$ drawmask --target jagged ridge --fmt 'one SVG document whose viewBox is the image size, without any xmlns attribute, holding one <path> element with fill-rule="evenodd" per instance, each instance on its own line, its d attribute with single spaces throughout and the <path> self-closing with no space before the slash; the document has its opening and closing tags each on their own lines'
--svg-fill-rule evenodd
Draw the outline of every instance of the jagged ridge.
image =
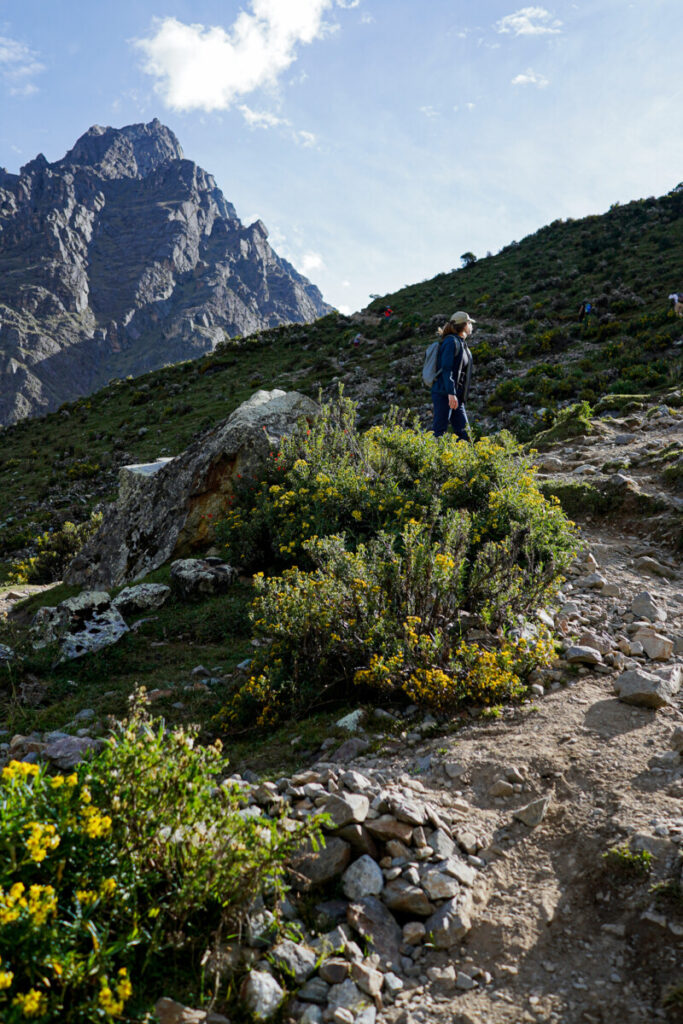
<svg viewBox="0 0 683 1024">
<path fill-rule="evenodd" d="M 48 412 L 67 400 L 91 393 L 114 376 L 144 371 L 210 351 L 228 335 L 244 334 L 287 322 L 308 322 L 329 311 L 318 289 L 275 253 L 267 242 L 268 231 L 260 220 L 245 228 L 211 175 L 186 158 L 174 133 L 157 120 L 120 129 L 92 126 L 62 159 L 50 164 L 41 153 L 16 175 L 0 170 L 0 423 L 9 424 L 32 414 Z"/>
</svg>

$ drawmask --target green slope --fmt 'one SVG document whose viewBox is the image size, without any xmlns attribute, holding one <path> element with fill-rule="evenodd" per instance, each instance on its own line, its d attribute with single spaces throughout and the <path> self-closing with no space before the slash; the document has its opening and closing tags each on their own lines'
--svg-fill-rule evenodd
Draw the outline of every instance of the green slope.
<svg viewBox="0 0 683 1024">
<path fill-rule="evenodd" d="M 573 221 L 557 221 L 467 268 L 455 270 L 374 300 L 368 311 L 378 313 L 387 303 L 396 311 L 388 322 L 372 315 L 361 319 L 332 314 L 311 325 L 282 327 L 228 343 L 209 356 L 117 382 L 44 418 L 22 422 L 0 432 L 0 581 L 8 560 L 31 547 L 31 538 L 68 520 L 82 522 L 94 506 L 115 496 L 118 467 L 128 462 L 147 461 L 183 450 L 197 433 L 223 419 L 257 388 L 297 389 L 315 397 L 319 389 L 334 390 L 342 380 L 348 394 L 361 400 L 361 421 L 372 422 L 392 403 L 412 409 L 429 422 L 429 397 L 420 380 L 421 355 L 438 322 L 457 308 L 467 309 L 478 321 L 474 339 L 476 375 L 470 410 L 477 428 L 488 433 L 506 425 L 524 439 L 551 425 L 558 407 L 584 399 L 604 411 L 658 401 L 680 406 L 683 374 L 683 321 L 673 315 L 667 295 L 683 289 L 683 186 L 666 195 L 613 207 L 606 214 Z M 583 299 L 590 299 L 595 311 L 587 323 L 579 324 L 576 314 Z M 360 331 L 363 340 L 355 347 L 351 340 Z"/>
</svg>

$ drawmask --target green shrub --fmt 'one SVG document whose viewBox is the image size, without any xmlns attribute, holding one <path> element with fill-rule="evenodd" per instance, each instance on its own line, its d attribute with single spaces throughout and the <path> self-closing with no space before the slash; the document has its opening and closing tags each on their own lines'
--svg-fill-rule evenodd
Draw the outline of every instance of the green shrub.
<svg viewBox="0 0 683 1024">
<path fill-rule="evenodd" d="M 583 401 L 568 406 L 557 412 L 553 426 L 548 429 L 537 434 L 534 438 L 534 444 L 541 445 L 549 444 L 572 437 L 587 435 L 592 433 L 594 429 L 592 423 L 592 409 L 588 401 Z"/>
<path fill-rule="evenodd" d="M 36 555 L 13 562 L 10 567 L 9 582 L 18 584 L 31 583 L 41 584 L 60 580 L 68 564 L 100 527 L 102 520 L 102 513 L 92 513 L 89 519 L 77 525 L 68 521 L 58 530 L 51 533 L 47 531 L 35 539 Z"/>
<path fill-rule="evenodd" d="M 518 606 L 531 595 L 520 590 L 528 580 L 523 571 L 512 569 L 509 544 L 484 544 L 472 568 L 464 556 L 470 546 L 468 517 L 455 515 L 440 541 L 432 543 L 430 527 L 410 523 L 397 538 L 384 533 L 350 553 L 339 536 L 310 542 L 306 548 L 320 566 L 311 573 L 294 568 L 275 578 L 256 577 L 257 596 L 253 608 L 256 630 L 272 642 L 255 657 L 250 677 L 222 717 L 225 722 L 272 724 L 285 715 L 307 713 L 329 701 L 350 696 L 355 685 L 372 702 L 403 697 L 446 715 L 465 702 L 496 703 L 523 693 L 523 680 L 533 668 L 553 658 L 554 646 L 544 633 L 531 640 L 490 636 L 487 643 L 466 643 L 460 614 L 468 605 L 495 606 L 499 612 L 503 602 Z"/>
<path fill-rule="evenodd" d="M 265 889 L 273 895 L 281 894 L 284 861 L 307 836 L 318 843 L 317 822 L 285 827 L 279 819 L 241 816 L 239 793 L 231 786 L 217 783 L 226 766 L 218 747 L 197 747 L 193 730 L 164 731 L 163 725 L 150 719 L 139 701 L 128 721 L 120 725 L 100 757 L 65 777 L 31 764 L 13 761 L 0 776 L 0 1012 L 4 1024 L 18 1024 L 26 1018 L 75 1024 L 118 1018 L 140 1022 L 160 993 L 169 989 L 169 971 L 177 994 L 197 980 L 187 977 L 214 934 L 237 930 L 246 907 Z"/>
<path fill-rule="evenodd" d="M 652 855 L 648 850 L 633 851 L 625 844 L 621 846 L 615 846 L 603 854 L 604 866 L 617 881 L 642 878 L 651 873 Z"/>
<path fill-rule="evenodd" d="M 253 567 L 286 569 L 280 577 L 257 576 L 253 617 L 256 630 L 270 642 L 257 654 L 249 680 L 222 717 L 228 722 L 256 721 L 265 726 L 281 716 L 348 695 L 358 684 L 377 697 L 401 694 L 445 712 L 466 700 L 488 701 L 519 693 L 520 679 L 530 665 L 527 650 L 492 640 L 492 651 L 462 648 L 463 614 L 475 615 L 493 632 L 551 597 L 575 550 L 573 530 L 556 501 L 544 499 L 535 482 L 530 459 L 508 435 L 468 445 L 400 425 L 395 418 L 362 434 L 356 430 L 352 402 L 328 406 L 314 426 L 301 428 L 274 453 L 264 481 L 245 487 L 219 531 L 231 558 Z M 536 653 L 542 661 L 550 651 L 542 642 Z"/>
</svg>

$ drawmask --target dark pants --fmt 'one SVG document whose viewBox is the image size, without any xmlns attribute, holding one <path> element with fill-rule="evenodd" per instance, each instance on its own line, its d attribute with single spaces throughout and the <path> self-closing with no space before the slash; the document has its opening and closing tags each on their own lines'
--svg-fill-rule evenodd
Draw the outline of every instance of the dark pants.
<svg viewBox="0 0 683 1024">
<path fill-rule="evenodd" d="M 451 427 L 459 440 L 469 441 L 468 429 L 468 419 L 464 405 L 459 401 L 457 410 L 450 410 L 448 402 L 448 394 L 432 394 L 433 406 L 433 432 L 436 437 L 442 436 Z"/>
</svg>

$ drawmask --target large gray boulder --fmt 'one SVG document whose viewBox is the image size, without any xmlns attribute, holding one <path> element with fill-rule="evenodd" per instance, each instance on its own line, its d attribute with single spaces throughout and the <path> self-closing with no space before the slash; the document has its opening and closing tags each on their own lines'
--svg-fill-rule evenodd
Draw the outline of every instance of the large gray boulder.
<svg viewBox="0 0 683 1024">
<path fill-rule="evenodd" d="M 226 510 L 237 478 L 257 475 L 261 464 L 283 436 L 293 432 L 299 419 L 316 417 L 318 405 L 299 393 L 274 390 L 256 392 L 227 419 L 201 436 L 184 452 L 175 458 L 150 465 L 123 467 L 120 476 L 120 490 L 117 502 L 106 512 L 100 529 L 71 563 L 65 575 L 65 582 L 93 587 L 121 585 L 142 578 L 172 557 L 185 557 L 207 542 L 209 521 Z"/>
</svg>

